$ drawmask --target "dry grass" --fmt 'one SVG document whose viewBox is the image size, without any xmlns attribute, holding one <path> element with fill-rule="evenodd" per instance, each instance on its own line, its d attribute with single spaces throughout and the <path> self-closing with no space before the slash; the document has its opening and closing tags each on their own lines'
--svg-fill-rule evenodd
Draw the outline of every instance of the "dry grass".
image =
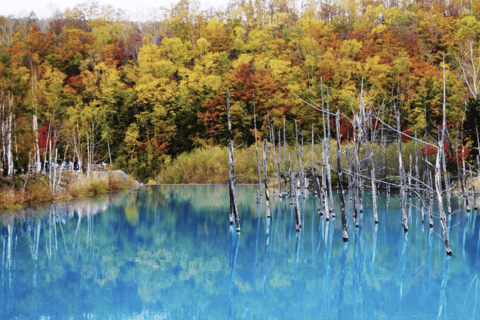
<svg viewBox="0 0 480 320">
<path fill-rule="evenodd" d="M 166 163 L 157 178 L 157 182 L 178 184 L 191 183 L 223 183 L 228 181 L 228 151 L 226 147 L 214 146 L 204 147 L 180 155 L 170 163 Z M 377 179 L 383 179 L 383 174 L 387 179 L 394 180 L 399 178 L 398 146 L 396 142 L 392 142 L 385 145 L 373 144 L 374 158 L 376 165 Z M 257 183 L 258 179 L 255 145 L 246 148 L 239 148 L 234 150 L 236 181 L 240 183 Z M 407 172 L 415 170 L 415 142 L 412 140 L 402 145 L 404 167 Z M 332 170 L 332 183 L 337 185 L 337 150 L 336 141 L 332 139 L 330 143 L 330 162 Z M 298 171 L 298 163 L 295 146 L 287 146 L 286 150 L 287 158 L 287 164 L 281 163 L 281 171 L 289 169 L 289 158 L 291 159 L 292 171 Z M 305 164 L 305 169 L 308 175 L 311 169 L 311 145 L 305 145 L 303 152 L 299 147 L 301 162 Z M 360 152 L 361 159 L 368 159 L 361 164 L 368 167 L 368 173 L 371 169 L 370 156 L 372 145 L 366 144 L 361 147 Z M 322 158 L 322 147 L 318 143 L 314 147 L 314 164 L 317 172 L 321 172 Z M 345 148 L 350 147 L 350 153 L 354 153 L 351 141 L 347 144 L 342 144 L 342 166 L 345 171 L 349 168 Z M 272 166 L 271 149 L 269 149 L 268 171 L 270 175 L 278 170 Z M 259 144 L 259 155 L 261 163 L 263 154 L 263 145 Z M 419 167 L 420 175 L 423 175 L 423 167 Z M 284 156 L 282 146 L 281 154 L 282 160 Z M 429 162 L 434 161 L 430 155 Z M 263 173 L 263 163 L 261 169 Z"/>
<path fill-rule="evenodd" d="M 9 185 L 4 185 L 0 190 L 0 210 L 18 210 L 26 206 L 32 206 L 44 203 L 67 200 L 73 198 L 79 198 L 89 196 L 94 196 L 121 190 L 127 190 L 137 187 L 136 181 L 129 176 L 125 178 L 115 174 L 107 174 L 100 176 L 93 175 L 89 178 L 82 174 L 66 173 L 65 179 L 66 183 L 65 188 L 58 190 L 54 195 L 48 181 L 48 176 L 39 175 L 32 177 L 11 178 L 14 179 L 20 179 L 20 183 L 12 183 Z"/>
</svg>

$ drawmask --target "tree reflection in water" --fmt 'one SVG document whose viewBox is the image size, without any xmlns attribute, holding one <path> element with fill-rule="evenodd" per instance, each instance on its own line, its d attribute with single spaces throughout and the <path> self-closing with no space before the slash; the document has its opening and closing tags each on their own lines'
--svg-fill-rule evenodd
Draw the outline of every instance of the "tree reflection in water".
<svg viewBox="0 0 480 320">
<path fill-rule="evenodd" d="M 1 240 L 1 262 L 0 318 L 105 318 L 126 319 L 134 317 L 142 318 L 317 318 L 324 319 L 413 317 L 457 319 L 480 317 L 478 273 L 480 246 L 478 212 L 455 208 L 448 221 L 451 245 L 459 253 L 450 259 L 445 257 L 440 230 L 428 227 L 428 218 L 421 224 L 421 214 L 428 199 L 409 201 L 411 222 L 408 234 L 403 233 L 398 197 L 392 196 L 388 201 L 380 194 L 378 198 L 379 225 L 374 224 L 370 197 L 366 193 L 364 212 L 359 215 L 360 228 L 355 228 L 352 216 L 351 203 L 347 202 L 349 228 L 352 232 L 351 243 L 342 243 L 341 221 L 320 215 L 311 196 L 301 200 L 302 228 L 298 234 L 295 229 L 294 208 L 287 199 L 273 201 L 272 208 L 276 208 L 269 220 L 265 216 L 265 204 L 255 202 L 256 186 L 238 186 L 237 195 L 242 228 L 241 235 L 229 229 L 229 208 L 228 187 L 220 185 L 206 186 L 153 186 L 128 194 L 56 204 L 2 215 Z M 335 210 L 340 210 L 335 198 Z"/>
</svg>

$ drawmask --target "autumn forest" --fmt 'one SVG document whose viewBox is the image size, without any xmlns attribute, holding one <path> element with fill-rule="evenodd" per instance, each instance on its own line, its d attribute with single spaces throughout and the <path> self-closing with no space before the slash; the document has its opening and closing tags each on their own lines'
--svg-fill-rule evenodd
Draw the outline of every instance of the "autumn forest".
<svg viewBox="0 0 480 320">
<path fill-rule="evenodd" d="M 231 3 L 225 11 L 211 10 L 201 11 L 194 1 L 182 0 L 156 17 L 133 23 L 116 10 L 93 3 L 83 4 L 45 20 L 36 19 L 34 15 L 23 19 L 0 16 L 0 137 L 3 167 L 9 174 L 26 169 L 30 163 L 40 163 L 52 149 L 57 151 L 59 158 L 86 163 L 105 162 L 125 171 L 144 181 L 157 176 L 162 169 L 180 155 L 202 147 L 227 145 L 227 88 L 230 93 L 232 127 L 235 146 L 241 149 L 255 144 L 254 114 L 260 140 L 267 135 L 270 125 L 280 131 L 286 119 L 286 139 L 295 140 L 294 120 L 300 130 L 310 131 L 313 123 L 316 135 L 322 136 L 325 117 L 312 106 L 328 106 L 333 114 L 339 109 L 342 115 L 340 133 L 345 142 L 353 135 L 349 118 L 358 109 L 362 98 L 368 111 L 394 126 L 393 106 L 401 111 L 401 127 L 404 132 L 430 139 L 428 135 L 439 131 L 442 121 L 443 85 L 445 72 L 447 128 L 452 141 L 459 140 L 469 156 L 476 155 L 478 128 L 480 121 L 480 0 L 422 1 L 331 0 L 298 2 L 287 0 L 241 0 Z M 332 134 L 336 134 L 334 118 L 331 118 Z"/>
</svg>

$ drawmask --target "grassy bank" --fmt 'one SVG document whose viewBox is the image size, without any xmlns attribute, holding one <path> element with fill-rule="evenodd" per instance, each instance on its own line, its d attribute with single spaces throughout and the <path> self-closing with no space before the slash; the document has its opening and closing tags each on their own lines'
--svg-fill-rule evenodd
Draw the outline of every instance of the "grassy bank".
<svg viewBox="0 0 480 320">
<path fill-rule="evenodd" d="M 228 152 L 227 147 L 213 146 L 196 149 L 189 153 L 182 154 L 171 162 L 166 164 L 157 178 L 157 182 L 162 183 L 223 183 L 228 181 Z M 378 179 L 394 180 L 398 175 L 398 146 L 396 142 L 385 145 L 373 144 L 374 156 Z M 239 148 L 234 150 L 236 181 L 240 183 L 258 183 L 258 177 L 255 145 L 248 148 Z M 415 172 L 415 144 L 412 140 L 403 144 L 403 158 L 406 171 Z M 291 159 L 293 171 L 298 171 L 298 163 L 295 146 L 287 146 L 286 151 L 286 159 L 285 170 L 289 171 L 289 159 Z M 332 140 L 330 144 L 330 161 L 332 169 L 332 178 L 335 186 L 338 181 L 336 170 L 337 166 L 336 149 L 336 141 Z M 311 145 L 305 145 L 303 152 L 299 150 L 301 157 L 300 162 L 309 175 L 311 171 Z M 320 145 L 314 145 L 313 159 L 316 170 L 320 173 L 322 162 L 322 149 Z M 348 166 L 346 154 L 346 147 L 350 148 L 350 154 L 352 154 L 352 144 L 345 144 L 341 146 L 343 151 L 342 164 L 345 171 Z M 276 175 L 277 167 L 272 164 L 272 151 L 269 150 L 269 162 L 268 169 L 271 184 L 273 182 L 271 178 L 274 171 Z M 371 145 L 366 145 L 361 148 L 360 154 L 362 159 L 369 157 L 371 150 Z M 284 171 L 284 152 L 282 147 L 281 154 L 281 171 Z M 371 160 L 362 163 L 366 168 L 371 169 Z M 259 145 L 259 156 L 262 160 L 263 148 Z M 424 168 L 419 168 L 421 175 Z M 429 160 L 434 162 L 434 157 Z"/>
<path fill-rule="evenodd" d="M 61 187 L 54 193 L 52 190 L 48 175 L 23 175 L 5 178 L 2 178 L 0 182 L 0 211 L 11 210 L 18 210 L 29 206 L 58 201 L 63 201 L 71 199 L 104 194 L 123 190 L 127 190 L 139 187 L 139 183 L 134 179 L 120 171 L 107 171 L 109 172 L 93 173 L 89 179 L 83 174 L 68 172 L 63 173 Z"/>
</svg>

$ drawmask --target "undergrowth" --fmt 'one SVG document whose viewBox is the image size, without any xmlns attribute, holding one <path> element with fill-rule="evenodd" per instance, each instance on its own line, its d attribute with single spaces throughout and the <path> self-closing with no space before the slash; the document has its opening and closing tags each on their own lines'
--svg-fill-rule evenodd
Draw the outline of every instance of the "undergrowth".
<svg viewBox="0 0 480 320">
<path fill-rule="evenodd" d="M 10 211 L 22 209 L 23 207 L 36 205 L 55 201 L 59 201 L 89 196 L 96 196 L 117 191 L 128 190 L 136 187 L 136 181 L 130 177 L 122 177 L 114 175 L 109 175 L 101 177 L 95 177 L 88 178 L 82 174 L 77 174 L 66 172 L 65 177 L 67 182 L 65 188 L 59 188 L 55 193 L 53 192 L 47 175 L 23 176 L 16 176 L 11 178 L 11 183 L 5 180 L 0 189 L 0 211 Z"/>
<path fill-rule="evenodd" d="M 165 164 L 156 180 L 160 183 L 184 184 L 193 183 L 223 183 L 228 182 L 228 172 L 229 164 L 227 147 L 215 146 L 209 146 L 196 149 L 188 153 L 183 153 L 172 161 Z M 376 166 L 377 180 L 398 179 L 398 146 L 396 142 L 385 145 L 373 144 L 374 154 L 374 159 Z M 258 183 L 258 174 L 255 145 L 245 148 L 239 148 L 234 150 L 235 171 L 237 183 Z M 293 173 L 298 171 L 299 165 L 304 167 L 308 177 L 311 173 L 311 145 L 305 145 L 303 149 L 299 145 L 298 152 L 300 156 L 298 160 L 296 146 L 287 146 L 285 150 L 281 148 L 280 172 L 288 172 L 291 163 Z M 404 166 L 406 172 L 415 172 L 415 144 L 413 140 L 402 145 Z M 330 140 L 330 163 L 332 170 L 332 183 L 336 186 L 338 182 L 337 169 L 337 149 L 335 140 Z M 371 168 L 371 144 L 366 144 L 360 147 L 360 158 L 368 160 L 362 161 L 365 176 L 369 176 Z M 321 174 L 323 163 L 321 145 L 315 144 L 313 152 L 313 158 L 316 174 Z M 272 161 L 273 150 L 269 147 L 268 154 L 268 170 L 270 183 L 273 183 L 273 178 L 277 173 L 277 163 Z M 342 166 L 344 171 L 348 173 L 348 163 L 345 148 L 349 148 L 350 155 L 354 154 L 352 143 L 342 144 Z M 261 177 L 263 180 L 263 145 L 259 145 L 259 156 L 261 171 Z M 419 168 L 421 176 L 424 168 Z M 431 155 L 428 161 L 434 161 Z M 279 151 L 277 146 L 277 156 Z"/>
</svg>

